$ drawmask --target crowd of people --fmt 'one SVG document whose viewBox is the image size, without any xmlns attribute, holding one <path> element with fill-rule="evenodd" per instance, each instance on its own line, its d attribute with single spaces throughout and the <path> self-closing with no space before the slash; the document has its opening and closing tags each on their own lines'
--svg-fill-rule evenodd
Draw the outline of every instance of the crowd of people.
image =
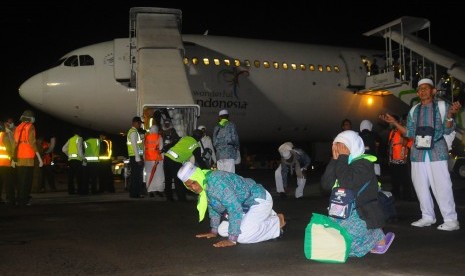
<svg viewBox="0 0 465 276">
<path fill-rule="evenodd" d="M 214 247 L 227 247 L 242 243 L 255 243 L 280 237 L 283 233 L 286 225 L 285 215 L 274 211 L 272 194 L 262 185 L 249 178 L 245 178 L 235 173 L 235 167 L 240 157 L 240 142 L 236 126 L 229 118 L 229 110 L 221 110 L 211 138 L 207 134 L 207 128 L 201 125 L 189 135 L 178 135 L 168 117 L 154 121 L 147 131 L 142 128 L 143 122 L 140 117 L 134 117 L 126 137 L 127 152 L 129 157 L 130 179 L 128 190 L 130 198 L 141 198 L 147 195 L 165 197 L 167 201 L 186 201 L 189 193 L 197 197 L 197 208 L 201 222 L 207 213 L 210 219 L 210 232 L 198 234 L 196 238 L 213 238 L 219 236 L 226 238 L 214 243 Z M 417 94 L 421 102 L 406 115 L 383 114 L 378 117 L 391 126 L 388 138 L 388 161 L 391 172 L 392 194 L 395 198 L 406 200 L 418 200 L 421 214 L 419 219 L 410 224 L 415 227 L 429 227 L 437 222 L 434 203 L 437 202 L 443 221 L 436 229 L 450 232 L 460 228 L 453 196 L 452 184 L 447 164 L 448 146 L 444 135 L 450 134 L 455 128 L 454 118 L 462 106 L 459 102 L 445 103 L 435 99 L 436 89 L 431 79 L 423 79 L 418 82 Z M 350 119 L 344 119 L 341 124 L 341 132 L 333 139 L 330 160 L 321 179 L 321 187 L 326 190 L 348 189 L 360 192 L 355 199 L 355 208 L 347 218 L 331 218 L 346 229 L 351 237 L 350 256 L 361 257 L 368 253 L 381 254 L 387 252 L 395 237 L 395 233 L 383 231 L 387 218 L 379 198 L 381 189 L 379 159 L 381 139 L 373 129 L 373 123 L 367 119 L 361 122 L 359 132 L 353 130 Z M 0 158 L 0 193 L 5 185 L 7 204 L 29 205 L 33 168 L 36 161 L 44 170 L 41 189 L 56 189 L 53 178 L 45 171 L 56 143 L 54 137 L 36 139 L 34 124 L 35 118 L 32 111 L 26 109 L 20 118 L 21 122 L 16 128 L 9 119 L 0 125 L 0 155 L 12 158 Z M 108 162 L 111 156 L 111 142 L 104 136 L 83 138 L 77 128 L 61 149 L 69 160 L 68 193 L 83 195 L 114 191 L 111 169 Z M 280 162 L 275 172 L 276 191 L 283 200 L 289 192 L 288 177 L 295 174 L 296 179 L 295 198 L 302 198 L 311 161 L 309 154 L 289 140 L 278 147 Z M 440 111 L 443 104 L 446 112 Z"/>
</svg>

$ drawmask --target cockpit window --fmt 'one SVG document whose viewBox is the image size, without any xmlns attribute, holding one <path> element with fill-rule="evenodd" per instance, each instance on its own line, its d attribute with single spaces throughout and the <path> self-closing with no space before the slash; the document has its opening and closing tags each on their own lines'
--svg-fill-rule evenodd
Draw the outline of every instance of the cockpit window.
<svg viewBox="0 0 465 276">
<path fill-rule="evenodd" d="M 51 66 L 53 67 L 57 67 L 61 65 L 65 60 L 65 58 L 61 58 L 63 59 L 60 59 Z"/>
<path fill-rule="evenodd" d="M 91 56 L 87 55 L 81 55 L 80 54 L 79 59 L 80 66 L 89 66 L 94 65 L 94 60 Z"/>
<path fill-rule="evenodd" d="M 78 57 L 75 55 L 69 57 L 65 60 L 64 65 L 67 66 L 75 67 L 79 66 L 78 61 Z"/>
</svg>

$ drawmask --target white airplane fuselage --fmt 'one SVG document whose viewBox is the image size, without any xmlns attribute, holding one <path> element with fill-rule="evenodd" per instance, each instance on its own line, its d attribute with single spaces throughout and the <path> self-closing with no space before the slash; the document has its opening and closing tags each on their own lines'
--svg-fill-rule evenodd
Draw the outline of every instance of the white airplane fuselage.
<svg viewBox="0 0 465 276">
<path fill-rule="evenodd" d="M 200 116 L 196 123 L 206 125 L 211 133 L 218 118 L 218 110 L 229 109 L 231 119 L 237 126 L 241 142 L 301 141 L 314 142 L 328 142 L 340 131 L 340 122 L 345 118 L 352 120 L 355 131 L 362 119 L 376 120 L 379 114 L 386 111 L 401 114 L 407 109 L 406 105 L 394 96 L 378 96 L 358 95 L 348 88 L 356 77 L 364 79 L 367 73 L 361 59 L 362 55 L 372 60 L 377 51 L 331 47 L 326 46 L 224 37 L 184 35 L 185 56 L 189 62 L 185 66 L 188 81 L 195 103 L 200 106 Z M 115 80 L 114 67 L 113 40 L 81 48 L 66 54 L 64 58 L 74 55 L 90 55 L 94 60 L 94 66 L 68 66 L 61 64 L 35 75 L 20 86 L 20 96 L 33 106 L 60 119 L 91 129 L 113 133 L 125 133 L 131 124 L 131 118 L 137 115 L 137 91 L 128 87 L 127 83 Z M 233 62 L 229 66 L 224 63 L 225 58 Z M 240 60 L 240 66 L 234 66 L 234 60 Z M 310 65 L 314 65 L 315 71 L 308 70 Z M 194 58 L 198 59 L 198 64 L 191 63 Z M 215 64 L 214 59 L 220 60 L 219 66 Z M 208 58 L 209 64 L 204 64 L 204 58 Z M 250 62 L 250 66 L 243 64 L 246 60 Z M 254 66 L 256 60 L 261 67 Z M 283 68 L 283 62 L 287 65 L 287 69 Z M 317 68 L 322 65 L 322 72 Z M 267 69 L 264 62 L 270 65 Z M 347 59 L 355 56 L 355 60 Z"/>
</svg>

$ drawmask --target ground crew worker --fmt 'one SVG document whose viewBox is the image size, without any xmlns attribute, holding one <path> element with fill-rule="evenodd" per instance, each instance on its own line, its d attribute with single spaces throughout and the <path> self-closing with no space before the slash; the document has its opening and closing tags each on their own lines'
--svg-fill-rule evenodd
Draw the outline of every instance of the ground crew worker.
<svg viewBox="0 0 465 276">
<path fill-rule="evenodd" d="M 115 191 L 112 168 L 112 159 L 111 161 L 112 153 L 112 140 L 108 139 L 106 135 L 102 133 L 100 136 L 100 147 L 98 172 L 99 176 L 98 175 L 99 181 L 99 192 L 103 192 L 106 191 L 110 193 L 114 193 Z"/>
<path fill-rule="evenodd" d="M 62 151 L 67 155 L 68 159 L 69 166 L 68 175 L 68 194 L 76 194 L 76 188 L 74 182 L 75 179 L 77 183 L 77 192 L 80 194 L 84 194 L 83 189 L 83 173 L 82 164 L 84 159 L 83 144 L 83 140 L 81 136 L 81 131 L 77 127 L 74 131 L 74 135 L 68 140 L 62 148 Z"/>
<path fill-rule="evenodd" d="M 3 142 L 10 157 L 10 162 L 12 167 L 8 170 L 10 174 L 10 181 L 6 183 L 5 187 L 6 193 L 6 205 L 13 206 L 17 204 L 17 182 L 16 171 L 13 166 L 13 158 L 15 145 L 14 138 L 14 132 L 15 128 L 14 119 L 10 117 L 5 121 L 4 125 L 4 129 L 5 133 L 3 137 Z M 6 141 L 9 140 L 9 143 Z"/>
<path fill-rule="evenodd" d="M 55 175 L 54 175 L 52 163 L 53 159 L 53 151 L 52 147 L 54 147 L 54 140 L 48 141 L 44 139 L 42 139 L 41 145 L 40 145 L 42 149 L 42 156 L 43 164 L 39 191 L 41 192 L 45 192 L 46 188 L 46 184 L 47 182 L 49 187 L 52 191 L 56 191 L 55 182 Z M 56 137 L 52 137 L 53 140 Z"/>
<path fill-rule="evenodd" d="M 18 190 L 18 206 L 30 205 L 30 195 L 32 187 L 34 164 L 36 156 L 39 162 L 39 167 L 44 166 L 36 143 L 36 131 L 34 126 L 35 118 L 34 113 L 30 110 L 25 110 L 20 118 L 21 123 L 15 130 L 14 137 L 15 143 L 16 159 L 13 164 L 16 168 L 17 172 Z"/>
<path fill-rule="evenodd" d="M 13 169 L 11 166 L 11 157 L 13 154 L 14 140 L 10 140 L 10 136 L 6 133 L 4 123 L 0 121 L 0 202 L 3 202 L 2 193 L 4 186 L 7 193 L 7 203 L 12 203 L 8 199 L 8 186 L 12 185 L 13 177 Z"/>
<path fill-rule="evenodd" d="M 100 144 L 100 138 L 89 138 L 84 141 L 84 155 L 86 160 L 86 164 L 82 171 L 84 171 L 83 176 L 83 193 L 88 194 L 89 190 L 89 186 L 90 186 L 92 194 L 96 194 L 101 189 L 97 189 L 98 171 L 99 162 Z"/>
<path fill-rule="evenodd" d="M 143 122 L 142 122 L 141 118 L 136 116 L 132 120 L 132 126 L 129 130 L 127 134 L 127 146 L 128 154 L 130 161 L 130 167 L 131 173 L 130 177 L 129 196 L 132 198 L 139 198 L 143 197 L 143 167 L 144 163 L 143 158 L 143 141 L 139 132 L 139 130 Z"/>
</svg>

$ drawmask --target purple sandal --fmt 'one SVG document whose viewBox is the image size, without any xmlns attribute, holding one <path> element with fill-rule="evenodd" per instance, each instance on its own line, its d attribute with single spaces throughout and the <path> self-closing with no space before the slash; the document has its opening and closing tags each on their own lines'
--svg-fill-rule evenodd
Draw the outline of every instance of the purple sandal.
<svg viewBox="0 0 465 276">
<path fill-rule="evenodd" d="M 374 254 L 382 254 L 386 253 L 393 241 L 395 237 L 395 234 L 391 232 L 389 232 L 385 235 L 384 240 L 385 238 L 385 244 L 383 245 L 376 245 L 370 252 Z"/>
</svg>

